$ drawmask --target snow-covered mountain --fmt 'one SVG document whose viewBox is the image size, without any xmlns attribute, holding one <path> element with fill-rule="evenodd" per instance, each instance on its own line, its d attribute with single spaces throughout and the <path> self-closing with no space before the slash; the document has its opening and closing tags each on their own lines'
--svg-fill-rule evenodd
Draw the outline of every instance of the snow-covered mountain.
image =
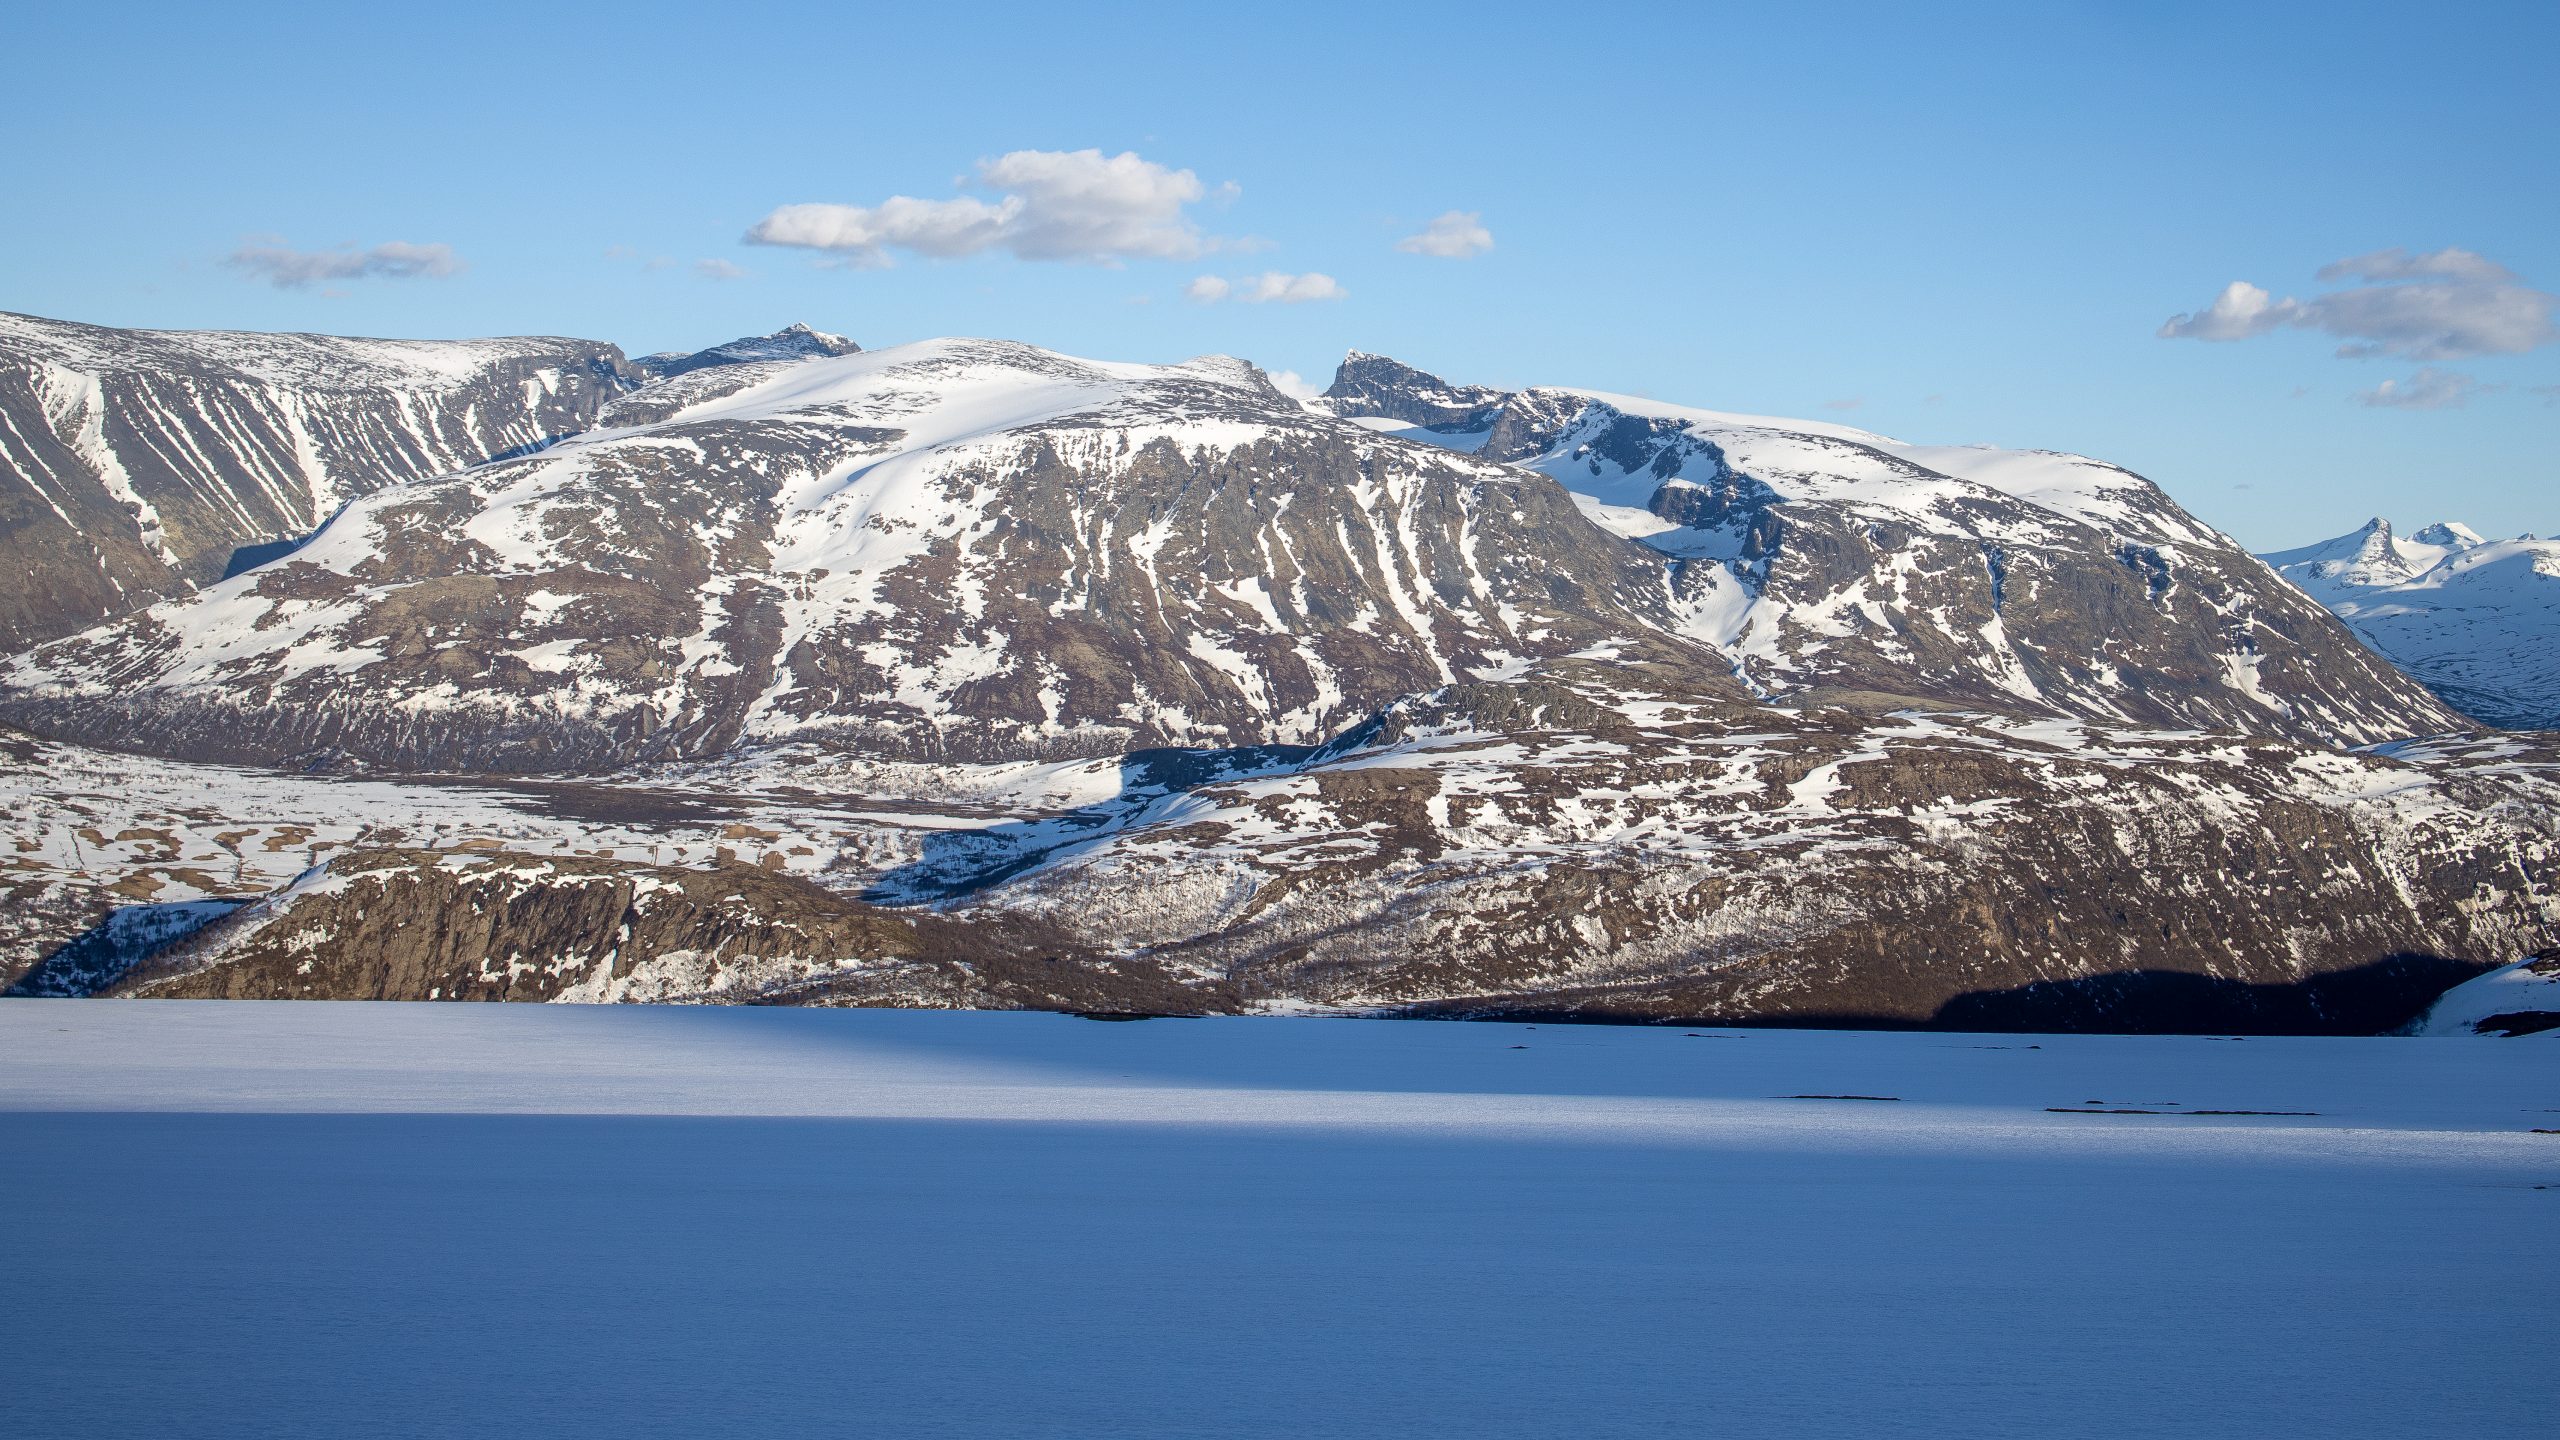
<svg viewBox="0 0 2560 1440">
<path fill-rule="evenodd" d="M 181 906 L 277 884 L 274 848 L 296 860 L 293 889 L 150 973 L 154 993 L 591 995 L 1215 1009 L 1336 1008 L 1934 1024 L 2339 1029 L 2403 1024 L 2448 983 L 2560 939 L 2560 755 L 2525 741 L 2462 738 L 2460 718 L 2143 478 L 2078 456 L 1908 444 L 1862 431 L 1557 389 L 1487 392 L 1361 356 L 1323 402 L 1295 403 L 1242 360 L 1120 365 L 1000 341 L 944 340 L 877 351 L 696 366 L 610 399 L 590 430 L 531 453 L 363 496 L 290 556 L 0 664 L 0 715 L 31 730 L 0 777 L 27 796 L 0 878 L 33 952 L 62 922 L 132 897 Z M 923 949 L 819 954 L 873 916 L 767 887 L 776 923 L 667 895 L 665 865 L 777 870 L 951 929 Z M 314 955 L 381 951 L 383 917 L 462 913 L 482 917 L 394 966 L 302 966 Z M 593 904 L 649 943 L 531 960 Z M 455 790 L 397 774 L 468 771 L 512 798 L 455 814 Z M 994 969 L 918 970 L 907 960 L 976 947 Z M 169 936 L 205 912 L 174 912 L 102 940 Z M 52 775 L 102 776 L 73 800 Z"/>
<path fill-rule="evenodd" d="M 2527 536 L 2491 541 L 2459 523 L 2435 522 L 2401 538 L 2378 516 L 2362 529 L 2324 542 L 2260 557 L 2344 620 L 2365 643 L 2423 682 L 2455 708 L 2480 721 L 2513 728 L 2560 728 L 2560 541 Z"/>
</svg>

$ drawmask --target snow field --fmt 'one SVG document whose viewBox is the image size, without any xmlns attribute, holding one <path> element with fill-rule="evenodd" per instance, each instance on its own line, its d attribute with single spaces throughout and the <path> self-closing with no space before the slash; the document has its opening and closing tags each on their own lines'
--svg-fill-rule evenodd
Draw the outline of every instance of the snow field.
<svg viewBox="0 0 2560 1440">
<path fill-rule="evenodd" d="M 2560 1101 L 2545 1047 L 2494 1041 L 2149 1039 L 1652 1030 L 1272 1019 L 1103 1024 L 1034 1014 L 0 1001 L 0 1117 L 20 1232 L 0 1334 L 32 1357 L 1 1404 L 13 1434 L 654 1436 L 842 1431 L 897 1436 L 2538 1435 L 2540 1336 L 2548 1328 L 2560 1142 L 2531 1132 Z"/>
</svg>

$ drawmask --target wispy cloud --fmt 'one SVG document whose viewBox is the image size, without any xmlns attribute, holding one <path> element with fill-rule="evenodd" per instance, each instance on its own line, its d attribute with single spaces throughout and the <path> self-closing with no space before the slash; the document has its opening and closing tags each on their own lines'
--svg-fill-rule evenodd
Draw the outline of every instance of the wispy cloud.
<svg viewBox="0 0 2560 1440">
<path fill-rule="evenodd" d="M 459 273 L 465 266 L 449 244 L 421 244 L 393 241 L 362 249 L 350 245 L 324 250 L 297 250 L 272 237 L 260 237 L 244 243 L 222 262 L 280 288 L 301 288 L 322 282 L 378 278 L 440 278 Z"/>
<path fill-rule="evenodd" d="M 1863 407 L 1864 401 L 1863 396 L 1835 399 L 1823 402 L 1823 409 L 1840 412 L 1848 412 L 1857 410 Z"/>
<path fill-rule="evenodd" d="M 1343 300 L 1349 294 L 1333 277 L 1317 272 L 1302 273 L 1266 272 L 1255 275 L 1230 278 L 1204 274 L 1195 278 L 1184 287 L 1185 298 L 1199 304 L 1212 304 L 1229 299 L 1248 304 L 1274 303 L 1290 305 Z"/>
<path fill-rule="evenodd" d="M 1193 171 L 1171 169 L 1127 151 L 1113 157 L 1089 149 L 1069 152 L 1018 150 L 979 164 L 968 182 L 995 193 L 992 199 L 967 194 L 939 200 L 896 195 L 870 206 L 823 203 L 789 204 L 773 210 L 746 233 L 748 243 L 822 250 L 861 268 L 889 265 L 897 252 L 945 260 L 996 251 L 1024 260 L 1116 264 L 1129 259 L 1191 259 L 1203 253 L 1209 243 L 1184 211 L 1210 193 Z M 1231 182 L 1217 192 L 1222 199 L 1236 194 Z"/>
<path fill-rule="evenodd" d="M 2394 247 L 2336 261 L 2322 267 L 2314 277 L 2326 284 L 2351 279 L 2384 282 L 2423 278 L 2437 278 L 2476 282 L 2512 281 L 2518 278 L 2505 267 L 2472 252 L 2455 247 L 2415 254 L 2404 247 Z"/>
<path fill-rule="evenodd" d="M 1402 252 L 1440 258 L 1462 259 L 1475 256 L 1493 248 L 1494 242 L 1491 232 L 1482 224 L 1481 213 L 1450 210 L 1433 219 L 1422 231 L 1399 240 L 1395 248 Z"/>
<path fill-rule="evenodd" d="M 714 280 L 728 280 L 742 278 L 749 273 L 743 268 L 727 260 L 719 258 L 703 258 L 694 262 L 693 268 L 698 277 Z"/>
<path fill-rule="evenodd" d="M 2336 351 L 2344 359 L 2388 354 L 2424 361 L 2527 352 L 2560 338 L 2553 319 L 2560 310 L 2560 296 L 2527 287 L 2503 267 L 2472 252 L 2449 248 L 2420 254 L 2401 249 L 2383 250 L 2334 262 L 2317 272 L 2323 282 L 2358 280 L 2370 282 L 2301 299 L 2273 297 L 2268 290 L 2245 281 L 2232 281 L 2206 308 L 2173 316 L 2156 332 L 2163 338 L 2225 342 L 2242 340 L 2288 328 L 2319 330 L 2346 341 Z"/>
<path fill-rule="evenodd" d="M 2425 365 L 2405 380 L 2385 380 L 2370 389 L 2357 392 L 2353 398 L 2360 404 L 2371 407 L 2434 410 L 2461 408 L 2475 395 L 2493 391 L 2501 387 L 2483 384 L 2470 375 Z"/>
</svg>

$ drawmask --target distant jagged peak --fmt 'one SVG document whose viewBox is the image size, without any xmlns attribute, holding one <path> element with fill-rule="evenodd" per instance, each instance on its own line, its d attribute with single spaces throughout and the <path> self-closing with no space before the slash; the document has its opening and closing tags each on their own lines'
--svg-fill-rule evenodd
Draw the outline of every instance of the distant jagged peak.
<svg viewBox="0 0 2560 1440">
<path fill-rule="evenodd" d="M 715 366 L 836 357 L 859 352 L 862 347 L 846 336 L 817 330 L 805 323 L 797 322 L 766 335 L 743 337 L 695 352 L 661 352 L 637 358 L 633 364 L 653 378 L 664 379 Z"/>
<path fill-rule="evenodd" d="M 2438 521 L 2401 536 L 2386 517 L 2375 516 L 2357 530 L 2311 545 L 2260 557 L 2300 582 L 2307 577 L 2365 586 L 2396 583 L 2434 567 L 2449 558 L 2491 544 L 2474 529 L 2458 522 Z"/>
<path fill-rule="evenodd" d="M 2264 553 L 2259 558 L 2302 586 L 2319 594 L 2323 585 L 2366 586 L 2399 583 L 2423 567 L 2410 552 L 2409 542 L 2400 541 L 2388 519 L 2377 515 L 2357 529 L 2320 542 L 2285 551 Z"/>
<path fill-rule="evenodd" d="M 1489 386 L 1453 384 L 1436 375 L 1386 356 L 1352 349 L 1338 367 L 1332 383 L 1313 407 L 1344 418 L 1382 418 L 1442 431 L 1483 429 L 1490 424 L 1494 413 L 1509 397 L 1508 392 Z"/>
<path fill-rule="evenodd" d="M 2406 562 L 2391 524 L 2385 517 L 2375 516 L 2358 533 L 2359 542 L 2357 560 L 2366 563 L 2384 563 L 2405 568 Z"/>
</svg>

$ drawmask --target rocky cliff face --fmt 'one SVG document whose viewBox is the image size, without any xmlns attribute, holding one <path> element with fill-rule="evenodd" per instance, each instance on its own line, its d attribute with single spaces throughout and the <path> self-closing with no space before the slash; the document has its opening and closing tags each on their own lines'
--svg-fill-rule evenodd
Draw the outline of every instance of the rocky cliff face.
<svg viewBox="0 0 2560 1440">
<path fill-rule="evenodd" d="M 12 650 L 218 580 L 239 549 L 306 535 L 346 501 L 403 480 L 459 469 L 587 427 L 608 400 L 640 379 L 611 344 L 551 338 L 442 342 L 363 340 L 324 336 L 118 330 L 0 314 L 0 562 L 13 581 L 0 589 L 0 648 Z"/>
</svg>

